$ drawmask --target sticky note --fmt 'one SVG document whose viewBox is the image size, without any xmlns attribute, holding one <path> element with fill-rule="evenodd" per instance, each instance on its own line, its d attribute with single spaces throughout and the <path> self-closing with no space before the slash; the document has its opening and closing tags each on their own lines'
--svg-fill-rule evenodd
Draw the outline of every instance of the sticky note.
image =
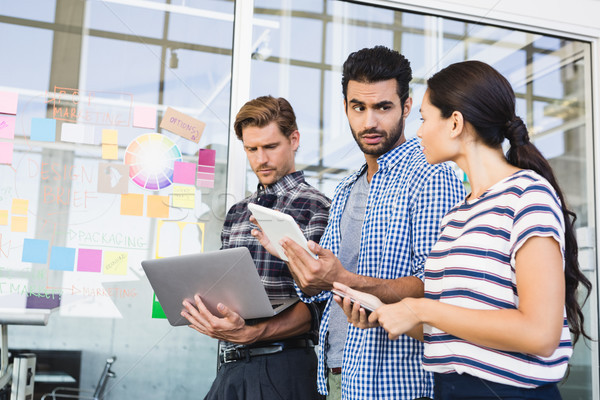
<svg viewBox="0 0 600 400">
<path fill-rule="evenodd" d="M 203 179 L 199 177 L 197 179 L 196 184 L 198 187 L 213 188 L 214 186 L 214 176 L 212 176 L 212 179 Z"/>
<path fill-rule="evenodd" d="M 17 216 L 13 215 L 11 219 L 11 231 L 14 232 L 27 232 L 28 218 L 29 217 L 23 216 Z"/>
<path fill-rule="evenodd" d="M 154 129 L 156 128 L 156 117 L 157 113 L 155 108 L 152 107 L 136 106 L 133 111 L 133 126 L 136 127 Z"/>
<path fill-rule="evenodd" d="M 53 246 L 51 250 L 49 269 L 51 270 L 70 271 L 74 271 L 76 249 L 67 247 Z"/>
<path fill-rule="evenodd" d="M 0 113 L 5 114 L 10 114 L 15 115 L 17 112 L 18 97 L 18 93 L 10 92 L 0 92 Z"/>
<path fill-rule="evenodd" d="M 189 162 L 185 162 L 175 161 L 174 164 L 173 182 L 176 183 L 195 185 L 195 178 L 196 164 Z"/>
<path fill-rule="evenodd" d="M 56 122 L 54 119 L 42 118 L 31 118 L 31 140 L 50 142 L 55 142 L 56 136 Z"/>
<path fill-rule="evenodd" d="M 169 196 L 151 195 L 147 195 L 147 217 L 158 218 L 169 218 Z"/>
<path fill-rule="evenodd" d="M 153 294 L 152 313 L 152 318 L 161 319 L 165 319 L 167 318 L 165 313 L 162 307 L 158 301 L 155 294 Z"/>
<path fill-rule="evenodd" d="M 102 158 L 105 159 L 115 160 L 118 159 L 118 145 L 108 144 L 102 144 Z"/>
<path fill-rule="evenodd" d="M 197 170 L 199 174 L 200 173 L 210 173 L 214 174 L 215 172 L 215 167 L 213 166 L 198 166 Z"/>
<path fill-rule="evenodd" d="M 195 186 L 187 186 L 173 185 L 173 198 L 172 202 L 173 207 L 187 208 L 192 209 L 195 207 L 195 194 L 196 190 Z"/>
<path fill-rule="evenodd" d="M 205 123 L 192 117 L 168 107 L 160 123 L 160 127 L 191 141 L 198 143 L 206 125 Z"/>
<path fill-rule="evenodd" d="M 0 138 L 9 139 L 14 139 L 16 117 L 7 115 L 0 115 Z"/>
<path fill-rule="evenodd" d="M 200 187 L 206 187 L 210 188 L 214 187 L 214 170 L 216 159 L 216 151 L 211 149 L 200 149 L 198 157 L 198 166 L 196 180 L 196 185 Z"/>
<path fill-rule="evenodd" d="M 216 158 L 216 150 L 210 149 L 199 149 L 198 158 L 198 165 L 201 166 L 210 166 L 214 167 L 215 166 Z"/>
<path fill-rule="evenodd" d="M 78 248 L 77 263 L 77 271 L 88 272 L 101 272 L 102 268 L 102 250 Z"/>
<path fill-rule="evenodd" d="M 127 271 L 127 266 L 128 254 L 124 252 L 105 251 L 103 254 L 103 273 L 113 275 L 126 275 Z"/>
<path fill-rule="evenodd" d="M 4 225 L 4 226 L 8 225 L 8 210 L 0 210 L 0 225 Z"/>
<path fill-rule="evenodd" d="M 120 211 L 121 215 L 143 216 L 144 194 L 137 194 L 129 193 L 127 194 L 121 194 L 121 204 Z"/>
<path fill-rule="evenodd" d="M 26 309 L 52 309 L 56 308 L 60 306 L 61 299 L 61 295 L 56 293 L 28 293 L 26 301 Z"/>
<path fill-rule="evenodd" d="M 29 200 L 27 199 L 20 199 L 14 198 L 16 199 L 12 199 L 11 214 L 27 215 L 28 211 L 28 206 Z"/>
<path fill-rule="evenodd" d="M 29 262 L 34 263 L 45 264 L 47 261 L 49 242 L 48 240 L 32 239 L 28 239 L 24 239 L 22 258 L 22 262 Z"/>
<path fill-rule="evenodd" d="M 12 164 L 14 147 L 12 142 L 0 142 L 0 164 L 5 164 L 10 165 Z"/>
<path fill-rule="evenodd" d="M 98 184 L 97 191 L 103 193 L 121 194 L 128 193 L 129 173 L 130 166 L 122 164 L 100 163 L 98 165 Z"/>
<path fill-rule="evenodd" d="M 61 141 L 66 142 L 79 143 L 83 143 L 85 139 L 85 126 L 71 123 L 63 123 L 61 127 Z"/>
<path fill-rule="evenodd" d="M 118 143 L 118 131 L 113 129 L 103 129 L 102 132 L 102 138 L 101 143 L 104 144 L 110 144 L 117 145 Z"/>
<path fill-rule="evenodd" d="M 173 221 L 159 220 L 157 224 L 157 231 L 155 251 L 155 258 L 160 258 L 177 255 L 204 252 L 204 245 L 205 231 L 206 227 L 204 223 L 199 223 L 180 221 Z"/>
</svg>

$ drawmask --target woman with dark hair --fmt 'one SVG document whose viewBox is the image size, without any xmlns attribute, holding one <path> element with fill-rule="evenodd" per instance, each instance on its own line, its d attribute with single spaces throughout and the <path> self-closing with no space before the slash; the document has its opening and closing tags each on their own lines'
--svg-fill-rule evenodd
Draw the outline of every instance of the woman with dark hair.
<svg viewBox="0 0 600 400">
<path fill-rule="evenodd" d="M 431 77 L 421 106 L 422 124 L 417 134 L 422 140 L 423 151 L 429 164 L 453 161 L 467 174 L 472 191 L 465 199 L 450 210 L 441 223 L 439 240 L 431 250 L 425 266 L 425 298 L 407 298 L 395 304 L 383 305 L 374 298 L 335 282 L 334 287 L 363 302 L 381 304 L 369 317 L 358 304 L 351 305 L 350 300 L 335 297 L 352 323 L 362 328 L 381 325 L 392 339 L 407 334 L 425 341 L 424 368 L 435 373 L 435 399 L 560 399 L 557 383 L 564 377 L 574 342 L 583 334 L 583 314 L 577 299 L 577 290 L 580 285 L 589 293 L 591 284 L 579 269 L 574 226 L 575 214 L 567 208 L 565 199 L 548 162 L 530 141 L 527 129 L 521 118 L 515 115 L 515 95 L 508 81 L 489 65 L 475 60 L 452 64 Z M 510 147 L 505 157 L 502 149 L 503 139 L 508 139 Z"/>
</svg>

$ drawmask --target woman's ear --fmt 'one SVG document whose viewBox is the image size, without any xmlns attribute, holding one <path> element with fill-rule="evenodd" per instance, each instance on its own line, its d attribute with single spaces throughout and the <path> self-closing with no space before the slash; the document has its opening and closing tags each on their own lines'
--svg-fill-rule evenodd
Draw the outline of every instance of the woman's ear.
<svg viewBox="0 0 600 400">
<path fill-rule="evenodd" d="M 451 138 L 455 138 L 459 137 L 462 132 L 463 132 L 465 125 L 464 119 L 462 113 L 458 111 L 454 111 L 450 117 L 449 118 L 449 122 L 451 125 L 451 129 L 450 136 Z"/>
</svg>

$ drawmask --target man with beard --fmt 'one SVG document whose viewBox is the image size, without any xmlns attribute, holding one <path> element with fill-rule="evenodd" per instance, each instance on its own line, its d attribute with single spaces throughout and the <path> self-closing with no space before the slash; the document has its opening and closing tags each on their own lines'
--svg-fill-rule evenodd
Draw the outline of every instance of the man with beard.
<svg viewBox="0 0 600 400">
<path fill-rule="evenodd" d="M 416 138 L 407 141 L 404 135 L 404 125 L 412 106 L 408 85 L 412 77 L 410 63 L 399 53 L 382 46 L 352 52 L 344 64 L 342 81 L 345 109 L 354 138 L 364 154 L 366 162 L 357 172 L 345 178 L 337 187 L 333 198 L 327 227 L 319 245 L 309 241 L 310 249 L 320 257 L 316 260 L 288 238 L 282 242 L 301 297 L 304 302 L 327 301 L 320 326 L 318 382 L 319 391 L 332 399 L 412 399 L 432 396 L 432 378 L 421 367 L 423 344 L 405 335 L 393 342 L 381 327 L 363 330 L 348 324 L 342 309 L 332 303 L 331 284 L 335 281 L 376 296 L 386 303 L 396 302 L 405 297 L 423 297 L 424 263 L 430 249 L 438 238 L 439 222 L 449 208 L 465 197 L 465 190 L 449 165 L 431 165 L 427 163 Z M 253 231 L 264 246 L 269 247 L 268 240 L 259 232 Z M 367 319 L 363 308 L 360 317 Z"/>
</svg>

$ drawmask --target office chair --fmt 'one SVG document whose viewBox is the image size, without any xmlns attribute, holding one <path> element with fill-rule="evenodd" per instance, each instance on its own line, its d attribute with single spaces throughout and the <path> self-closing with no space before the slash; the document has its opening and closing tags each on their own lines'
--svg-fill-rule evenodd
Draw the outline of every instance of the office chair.
<svg viewBox="0 0 600 400">
<path fill-rule="evenodd" d="M 57 387 L 50 393 L 44 394 L 41 399 L 42 400 L 78 399 L 83 400 L 104 400 L 104 393 L 108 379 L 116 377 L 116 373 L 111 370 L 111 366 L 116 360 L 116 355 L 107 359 L 106 363 L 97 385 L 95 391 L 78 389 L 65 387 Z"/>
</svg>

